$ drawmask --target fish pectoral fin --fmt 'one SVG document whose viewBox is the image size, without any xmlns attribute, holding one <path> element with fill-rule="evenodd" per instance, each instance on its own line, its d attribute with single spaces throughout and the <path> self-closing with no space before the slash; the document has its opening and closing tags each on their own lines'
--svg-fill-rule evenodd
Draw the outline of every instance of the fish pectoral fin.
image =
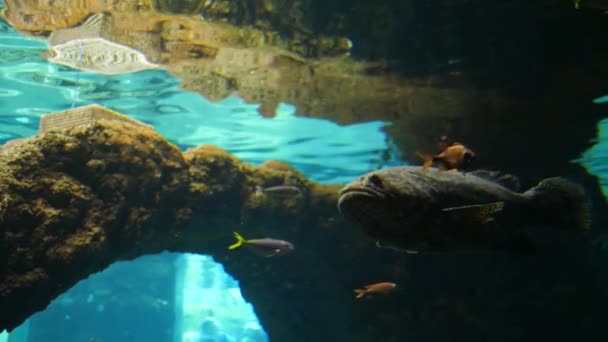
<svg viewBox="0 0 608 342">
<path fill-rule="evenodd" d="M 432 166 L 433 162 L 432 160 L 427 160 L 429 161 L 425 161 L 422 168 L 423 171 L 428 169 L 428 168 Z"/>
<path fill-rule="evenodd" d="M 390 245 L 382 245 L 379 240 L 376 243 L 376 247 L 386 249 L 388 249 L 399 252 L 404 252 L 407 254 L 417 254 L 420 252 L 419 251 L 415 249 L 401 248 Z"/>
<path fill-rule="evenodd" d="M 279 249 L 275 249 L 273 250 L 272 251 L 272 252 L 265 256 L 268 257 L 272 257 L 277 255 L 282 251 Z"/>
<path fill-rule="evenodd" d="M 455 207 L 451 207 L 442 209 L 442 212 L 450 216 L 456 220 L 468 220 L 477 223 L 485 224 L 493 221 L 493 214 L 502 211 L 504 205 L 503 201 L 498 202 L 483 204 L 470 205 Z"/>
</svg>

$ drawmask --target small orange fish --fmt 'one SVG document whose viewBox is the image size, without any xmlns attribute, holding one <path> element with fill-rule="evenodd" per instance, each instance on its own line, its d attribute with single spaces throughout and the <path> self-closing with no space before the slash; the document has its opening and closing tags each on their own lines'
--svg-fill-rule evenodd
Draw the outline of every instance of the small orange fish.
<svg viewBox="0 0 608 342">
<path fill-rule="evenodd" d="M 355 289 L 354 291 L 356 295 L 356 300 L 364 297 L 370 298 L 378 294 L 387 295 L 397 289 L 397 284 L 390 282 L 381 282 L 378 283 L 367 285 L 362 289 Z"/>
<path fill-rule="evenodd" d="M 440 170 L 444 171 L 451 170 L 462 170 L 468 168 L 475 157 L 475 153 L 459 142 L 455 142 L 450 145 L 442 144 L 442 152 L 437 155 L 433 155 L 418 152 L 417 155 L 424 160 L 423 170 L 428 169 L 433 163 L 437 162 L 441 163 Z"/>
</svg>

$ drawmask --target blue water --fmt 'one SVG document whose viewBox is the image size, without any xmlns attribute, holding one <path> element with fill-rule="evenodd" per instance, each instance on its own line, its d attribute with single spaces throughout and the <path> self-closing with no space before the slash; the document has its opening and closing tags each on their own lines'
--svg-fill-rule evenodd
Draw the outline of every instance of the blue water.
<svg viewBox="0 0 608 342">
<path fill-rule="evenodd" d="M 261 117 L 256 110 L 259 104 L 248 104 L 234 95 L 216 103 L 210 102 L 197 93 L 183 91 L 179 87 L 180 80 L 162 70 L 149 70 L 126 75 L 106 76 L 83 72 L 48 63 L 38 55 L 46 50 L 46 41 L 21 36 L 6 26 L 0 30 L 0 143 L 16 138 L 30 136 L 36 133 L 40 116 L 45 113 L 64 110 L 71 107 L 97 103 L 152 125 L 169 140 L 184 149 L 203 144 L 212 144 L 222 147 L 243 160 L 256 164 L 271 159 L 282 160 L 290 163 L 315 181 L 328 183 L 345 182 L 372 169 L 399 164 L 399 154 L 381 129 L 391 123 L 379 121 L 343 126 L 324 120 L 294 116 L 295 108 L 287 104 L 280 104 L 275 118 L 269 119 Z"/>
<path fill-rule="evenodd" d="M 271 159 L 287 161 L 313 180 L 328 183 L 347 182 L 359 175 L 374 169 L 401 164 L 399 155 L 381 128 L 391 123 L 378 121 L 342 126 L 326 120 L 293 116 L 296 109 L 288 104 L 281 104 L 274 119 L 263 118 L 255 111 L 260 104 L 247 104 L 236 95 L 214 103 L 195 93 L 179 89 L 180 80 L 161 70 L 151 70 L 128 75 L 104 76 L 79 71 L 46 62 L 40 55 L 47 47 L 46 41 L 22 36 L 0 21 L 0 143 L 36 134 L 41 114 L 94 103 L 100 104 L 152 125 L 169 140 L 183 149 L 202 144 L 212 144 L 222 147 L 243 160 L 256 164 Z M 35 315 L 11 337 L 13 342 L 26 341 L 18 334 L 29 334 L 32 339 L 53 341 L 69 337 L 84 341 L 110 340 L 115 341 L 201 341 L 205 339 L 216 341 L 267 341 L 266 336 L 251 307 L 240 295 L 237 282 L 224 273 L 220 265 L 203 256 L 164 254 L 114 264 L 103 272 L 93 275 L 59 297 L 44 311 Z M 137 312 L 132 312 L 134 297 L 150 304 Z M 205 307 L 203 303 L 215 303 L 214 307 Z M 159 322 L 153 327 L 149 326 L 150 321 Z M 216 274 L 215 278 L 207 278 L 210 273 Z M 162 315 L 172 311 L 172 317 Z"/>
</svg>

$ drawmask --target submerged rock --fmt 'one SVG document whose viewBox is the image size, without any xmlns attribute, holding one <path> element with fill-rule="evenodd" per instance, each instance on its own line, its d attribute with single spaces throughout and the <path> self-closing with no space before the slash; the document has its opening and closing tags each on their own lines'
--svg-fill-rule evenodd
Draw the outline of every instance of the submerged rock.
<svg viewBox="0 0 608 342">
<path fill-rule="evenodd" d="M 6 262 L 0 270 L 0 306 L 13 309 L 0 311 L 0 329 L 12 329 L 33 313 L 44 308 L 54 298 L 91 273 L 102 269 L 117 260 L 168 250 L 226 254 L 233 228 L 237 226 L 245 234 L 254 236 L 262 220 L 275 221 L 266 227 L 297 226 L 295 219 L 318 220 L 308 200 L 316 195 L 314 188 L 308 189 L 305 205 L 294 208 L 286 198 L 272 201 L 273 212 L 264 211 L 265 203 L 248 204 L 257 186 L 269 181 L 280 182 L 292 179 L 306 189 L 314 185 L 287 164 L 280 169 L 254 166 L 244 163 L 217 147 L 205 146 L 190 150 L 183 154 L 149 126 L 99 106 L 93 105 L 44 116 L 38 135 L 0 147 L 0 255 Z M 324 204 L 334 207 L 334 202 Z"/>
</svg>

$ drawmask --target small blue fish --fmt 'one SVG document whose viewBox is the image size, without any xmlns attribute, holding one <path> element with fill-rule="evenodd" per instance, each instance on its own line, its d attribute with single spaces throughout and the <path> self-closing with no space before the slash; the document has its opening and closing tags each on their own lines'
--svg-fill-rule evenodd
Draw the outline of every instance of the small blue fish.
<svg viewBox="0 0 608 342">
<path fill-rule="evenodd" d="M 234 231 L 234 235 L 237 240 L 237 242 L 233 244 L 228 247 L 229 250 L 233 250 L 238 248 L 242 246 L 246 246 L 256 253 L 267 257 L 282 255 L 286 254 L 294 250 L 294 245 L 287 241 L 268 238 L 246 240 L 238 233 Z"/>
</svg>

